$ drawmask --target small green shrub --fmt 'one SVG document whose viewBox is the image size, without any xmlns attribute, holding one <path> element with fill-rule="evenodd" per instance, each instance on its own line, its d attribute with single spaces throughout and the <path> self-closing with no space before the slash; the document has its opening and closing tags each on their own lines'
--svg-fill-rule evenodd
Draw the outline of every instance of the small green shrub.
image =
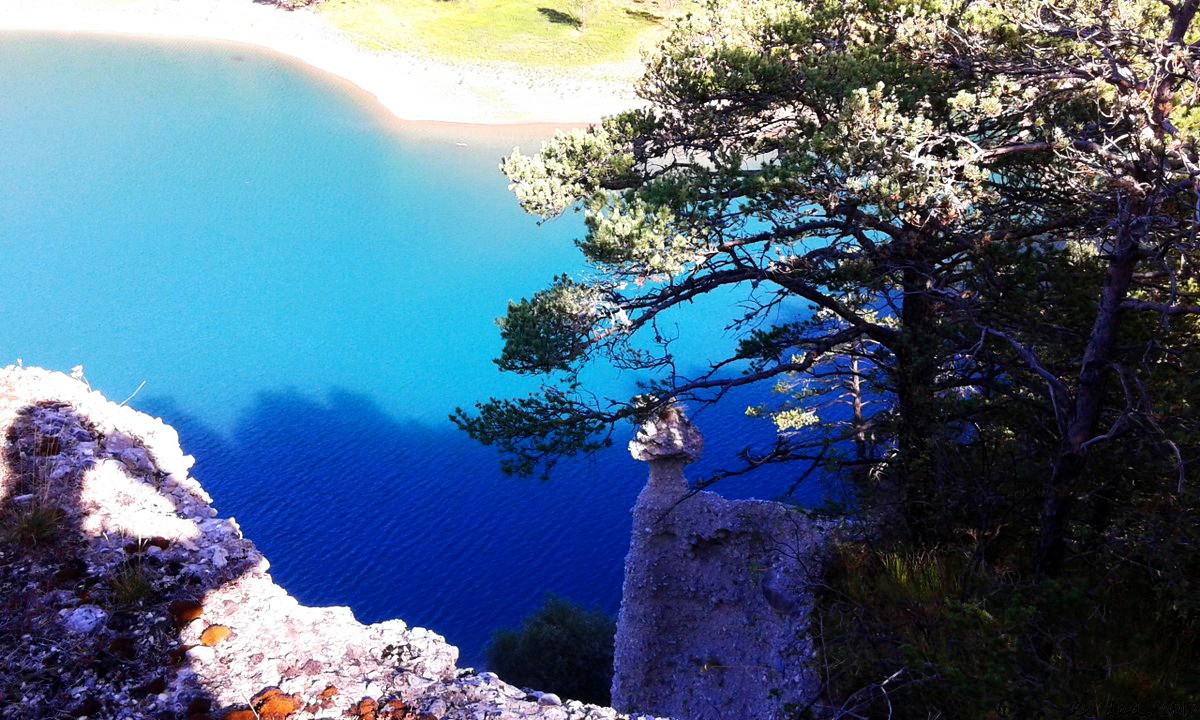
<svg viewBox="0 0 1200 720">
<path fill-rule="evenodd" d="M 495 633 L 487 651 L 488 667 L 507 681 L 516 685 L 555 693 L 566 698 L 603 705 L 610 705 L 615 629 L 615 621 L 603 612 L 585 609 L 558 596 L 549 595 L 541 608 L 525 619 L 520 630 L 500 630 Z"/>
</svg>

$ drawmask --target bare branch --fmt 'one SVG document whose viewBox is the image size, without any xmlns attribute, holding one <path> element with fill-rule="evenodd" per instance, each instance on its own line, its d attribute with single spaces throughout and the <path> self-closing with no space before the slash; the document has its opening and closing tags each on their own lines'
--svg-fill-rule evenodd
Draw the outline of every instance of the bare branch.
<svg viewBox="0 0 1200 720">
<path fill-rule="evenodd" d="M 1190 314 L 1195 314 L 1200 315 L 1200 306 L 1192 305 L 1174 305 L 1136 300 L 1128 299 L 1121 303 L 1120 308 L 1124 310 L 1149 311 L 1160 313 L 1164 315 L 1171 316 Z"/>
<path fill-rule="evenodd" d="M 981 328 L 985 334 L 994 336 L 1003 339 L 1011 345 L 1028 367 L 1045 380 L 1048 386 L 1050 398 L 1060 427 L 1064 426 L 1064 419 L 1060 411 L 1062 405 L 1067 403 L 1071 393 L 1065 384 L 1042 364 L 1032 349 L 1024 345 L 1008 334 L 988 327 Z"/>
</svg>

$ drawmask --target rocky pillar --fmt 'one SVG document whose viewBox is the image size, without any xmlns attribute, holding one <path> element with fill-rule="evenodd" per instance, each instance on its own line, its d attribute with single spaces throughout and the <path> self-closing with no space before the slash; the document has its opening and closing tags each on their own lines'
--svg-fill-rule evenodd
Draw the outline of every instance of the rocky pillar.
<svg viewBox="0 0 1200 720">
<path fill-rule="evenodd" d="M 668 560 L 673 544 L 673 531 L 666 519 L 684 498 L 688 490 L 683 468 L 700 457 L 703 447 L 703 437 L 678 408 L 668 408 L 646 422 L 628 445 L 632 458 L 649 463 L 649 478 L 633 509 L 633 526 L 630 550 L 627 558 L 616 640 L 612 697 L 614 707 L 626 711 L 646 711 L 658 701 L 649 696 L 661 689 L 661 669 L 655 661 L 674 645 L 670 637 L 671 619 L 663 615 L 671 608 L 655 599 L 671 591 L 676 582 L 676 565 Z"/>
<path fill-rule="evenodd" d="M 709 492 L 690 493 L 682 470 L 700 456 L 704 439 L 678 409 L 669 408 L 647 421 L 629 446 L 633 458 L 649 463 L 649 479 L 635 505 L 614 654 L 613 705 L 618 711 L 649 713 L 681 720 L 781 720 L 814 695 L 817 678 L 807 669 L 812 647 L 805 630 L 812 592 L 809 572 L 819 566 L 820 531 L 804 514 L 777 503 L 727 500 Z"/>
</svg>

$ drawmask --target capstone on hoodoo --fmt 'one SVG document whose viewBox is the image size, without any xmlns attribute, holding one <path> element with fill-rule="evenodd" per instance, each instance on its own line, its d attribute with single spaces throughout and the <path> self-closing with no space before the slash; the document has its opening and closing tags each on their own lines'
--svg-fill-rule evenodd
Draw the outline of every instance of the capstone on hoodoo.
<svg viewBox="0 0 1200 720">
<path fill-rule="evenodd" d="M 6 441 L 0 476 L 0 719 L 76 717 L 125 719 L 296 720 L 349 717 L 364 720 L 466 720 L 532 718 L 551 720 L 616 719 L 617 712 L 512 687 L 491 674 L 459 670 L 456 649 L 435 633 L 394 620 L 372 625 L 358 624 L 349 609 L 303 607 L 270 578 L 267 562 L 231 519 L 218 516 L 202 486 L 188 473 L 193 461 L 181 451 L 177 434 L 161 421 L 109 401 L 80 381 L 42 369 L 11 367 L 0 370 L 0 428 Z"/>
</svg>

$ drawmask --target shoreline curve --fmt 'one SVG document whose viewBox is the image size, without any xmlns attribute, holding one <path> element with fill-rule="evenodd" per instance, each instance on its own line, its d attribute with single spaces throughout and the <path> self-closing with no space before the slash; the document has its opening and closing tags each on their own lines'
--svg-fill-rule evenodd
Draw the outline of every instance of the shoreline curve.
<svg viewBox="0 0 1200 720">
<path fill-rule="evenodd" d="M 31 0 L 0 0 L 0 31 L 98 34 L 231 42 L 285 55 L 312 69 L 336 76 L 371 96 L 397 120 L 421 123 L 445 123 L 491 126 L 531 125 L 582 126 L 639 104 L 632 85 L 639 69 L 634 63 L 575 70 L 540 71 L 516 65 L 452 64 L 397 51 L 373 51 L 356 45 L 350 36 L 331 26 L 311 10 L 288 11 L 247 0 L 208 0 L 202 3 L 175 0 Z"/>
</svg>

